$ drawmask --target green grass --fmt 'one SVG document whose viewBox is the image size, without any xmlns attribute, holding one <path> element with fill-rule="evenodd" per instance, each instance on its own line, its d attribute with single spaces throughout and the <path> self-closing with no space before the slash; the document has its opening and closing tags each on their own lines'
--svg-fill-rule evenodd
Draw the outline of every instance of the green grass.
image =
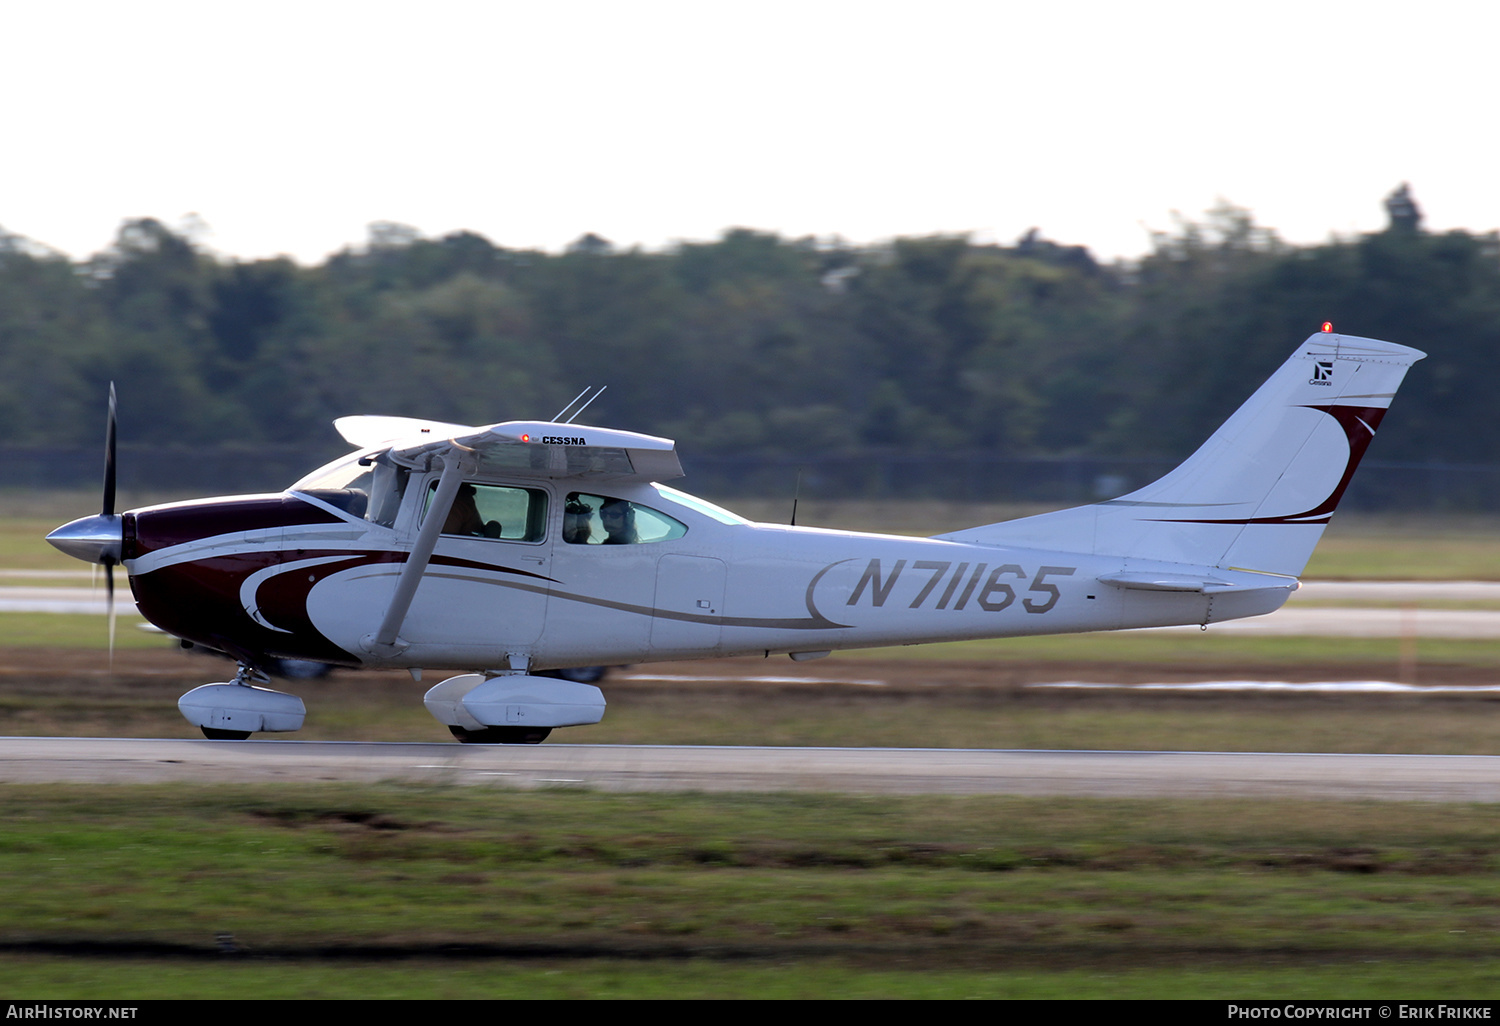
<svg viewBox="0 0 1500 1026">
<path fill-rule="evenodd" d="M 1264 1000 L 1455 999 L 1493 996 L 1500 988 L 1500 963 L 1486 958 L 1437 962 L 1373 958 L 1356 965 L 1303 956 L 1298 965 L 1129 967 L 1100 966 L 1055 970 L 999 964 L 990 969 L 873 969 L 830 958 L 797 959 L 771 965 L 688 957 L 635 962 L 604 958 L 583 961 L 540 958 L 390 959 L 210 959 L 172 962 L 68 956 L 0 955 L 0 987 L 32 999 L 135 1000 L 158 998 L 232 1000 L 319 999 L 386 1000 L 434 999 L 543 1000 L 566 999 L 926 999 L 1133 1000 L 1137 999 Z"/>
<path fill-rule="evenodd" d="M 1493 529 L 1472 533 L 1470 528 L 1436 528 L 1432 535 L 1418 534 L 1423 526 L 1418 522 L 1403 530 L 1339 533 L 1332 526 L 1314 553 L 1303 576 L 1307 579 L 1444 580 L 1500 580 L 1500 534 Z"/>
<path fill-rule="evenodd" d="M 703 696 L 635 696 L 621 689 L 609 689 L 610 710 L 603 724 L 557 733 L 558 741 L 582 743 L 757 744 L 780 746 L 841 746 L 1024 749 L 1053 750 L 1359 752 L 1500 755 L 1500 697 L 1439 699 L 1414 696 L 1223 695 L 1029 690 L 1023 693 L 924 694 L 916 690 L 894 695 L 830 695 L 804 698 L 754 689 Z"/>
<path fill-rule="evenodd" d="M 87 568 L 87 565 L 60 552 L 45 541 L 46 534 L 65 521 L 46 516 L 0 517 L 0 568 L 7 569 L 74 571 Z M 93 509 L 85 509 L 75 515 L 82 516 L 98 511 L 97 499 Z"/>
<path fill-rule="evenodd" d="M 104 615 L 0 612 L 0 647 L 53 647 L 105 651 L 108 647 L 108 619 Z M 162 634 L 139 629 L 144 622 L 128 604 L 130 596 L 122 581 L 118 581 L 122 608 L 130 608 L 130 613 L 117 616 L 116 633 L 116 650 L 133 650 L 159 648 L 168 643 Z"/>
<path fill-rule="evenodd" d="M 650 794 L 294 784 L 280 787 L 0 787 L 0 876 L 9 898 L 0 909 L 0 981 L 28 997 L 354 996 L 665 996 L 1495 997 L 1500 991 L 1500 811 L 1492 806 L 1317 802 Z M 227 933 L 241 958 L 214 956 Z"/>
</svg>

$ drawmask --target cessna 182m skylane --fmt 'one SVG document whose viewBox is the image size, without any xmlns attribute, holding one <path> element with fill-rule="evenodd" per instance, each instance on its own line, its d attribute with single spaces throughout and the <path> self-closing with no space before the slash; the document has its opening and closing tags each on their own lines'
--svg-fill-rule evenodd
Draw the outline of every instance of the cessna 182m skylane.
<svg viewBox="0 0 1500 1026">
<path fill-rule="evenodd" d="M 754 523 L 660 483 L 682 474 L 672 440 L 566 422 L 507 422 L 479 428 L 375 415 L 343 418 L 335 426 L 359 451 L 317 470 L 279 494 L 211 498 L 114 513 L 113 405 L 108 436 L 103 512 L 52 531 L 48 541 L 79 559 L 126 569 L 141 614 L 168 633 L 239 660 L 235 681 L 198 686 L 179 700 L 181 712 L 212 739 L 300 729 L 306 713 L 299 697 L 264 688 L 258 665 L 277 657 L 356 666 L 462 670 L 426 692 L 425 706 L 463 742 L 536 743 L 553 728 L 599 722 L 606 708 L 603 693 L 592 685 L 537 674 L 560 668 L 761 653 L 809 660 L 838 649 L 950 640 L 1211 623 L 1272 612 L 1286 601 L 1409 367 L 1425 354 L 1397 344 L 1336 334 L 1327 326 L 1312 336 L 1184 463 L 1154 483 L 1113 500 L 923 539 Z"/>
</svg>

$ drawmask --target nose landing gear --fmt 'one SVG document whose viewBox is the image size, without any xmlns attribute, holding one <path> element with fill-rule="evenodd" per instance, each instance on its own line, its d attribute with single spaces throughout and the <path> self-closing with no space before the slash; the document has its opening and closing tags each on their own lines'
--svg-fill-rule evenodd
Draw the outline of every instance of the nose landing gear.
<svg viewBox="0 0 1500 1026">
<path fill-rule="evenodd" d="M 191 690 L 179 699 L 179 709 L 187 720 L 200 728 L 206 738 L 218 740 L 245 740 L 254 732 L 287 732 L 301 729 L 307 712 L 300 697 L 257 686 L 269 682 L 269 676 L 242 662 L 233 682 L 207 684 Z"/>
</svg>

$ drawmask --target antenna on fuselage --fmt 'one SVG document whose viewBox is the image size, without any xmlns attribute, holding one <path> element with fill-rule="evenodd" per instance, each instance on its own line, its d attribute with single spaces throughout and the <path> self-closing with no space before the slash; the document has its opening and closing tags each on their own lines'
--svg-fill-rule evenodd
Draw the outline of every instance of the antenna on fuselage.
<svg viewBox="0 0 1500 1026">
<path fill-rule="evenodd" d="M 576 417 L 580 415 L 608 386 L 600 386 L 595 393 L 574 410 L 574 406 L 595 386 L 586 386 L 583 390 L 553 418 L 553 423 L 572 423 Z M 562 419 L 567 413 L 567 420 Z"/>
<path fill-rule="evenodd" d="M 798 502 L 800 497 L 800 489 L 803 473 L 803 468 L 799 468 L 798 470 L 794 492 L 794 500 L 792 508 L 790 526 L 796 526 L 796 518 Z"/>
</svg>

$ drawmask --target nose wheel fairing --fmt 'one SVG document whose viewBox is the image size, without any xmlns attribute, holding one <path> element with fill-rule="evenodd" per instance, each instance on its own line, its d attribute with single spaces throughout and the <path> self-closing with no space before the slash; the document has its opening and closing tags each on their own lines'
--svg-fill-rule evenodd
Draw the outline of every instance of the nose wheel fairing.
<svg viewBox="0 0 1500 1026">
<path fill-rule="evenodd" d="M 306 708 L 300 697 L 246 683 L 226 682 L 207 684 L 193 689 L 182 696 L 178 703 L 179 710 L 190 723 L 201 728 L 208 737 L 243 737 L 255 732 L 287 732 L 300 730 L 305 720 Z"/>
</svg>

